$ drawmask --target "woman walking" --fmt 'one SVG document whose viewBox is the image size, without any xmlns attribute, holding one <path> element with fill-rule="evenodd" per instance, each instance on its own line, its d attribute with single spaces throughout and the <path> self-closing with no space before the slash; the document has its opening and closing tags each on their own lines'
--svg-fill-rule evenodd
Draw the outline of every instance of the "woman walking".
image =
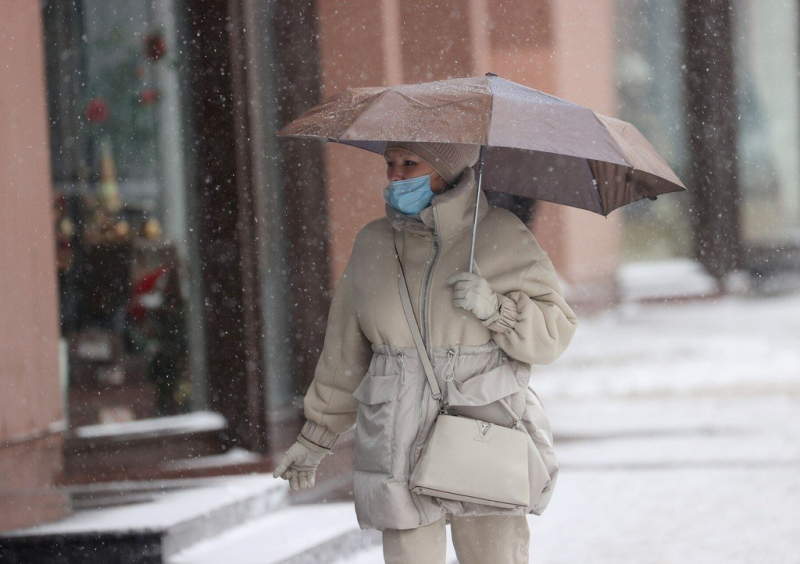
<svg viewBox="0 0 800 564">
<path fill-rule="evenodd" d="M 438 143 L 389 142 L 384 154 L 387 164 L 386 217 L 369 223 L 357 235 L 349 262 L 336 289 L 328 319 L 324 347 L 303 405 L 306 421 L 296 443 L 287 451 L 273 475 L 289 480 L 293 490 L 312 488 L 316 469 L 342 433 L 355 426 L 354 497 L 359 526 L 382 530 L 385 562 L 444 563 L 446 546 L 445 525 L 450 522 L 456 553 L 461 563 L 528 563 L 528 512 L 539 512 L 540 492 L 531 492 L 531 506 L 523 509 L 506 509 L 421 495 L 409 491 L 409 480 L 438 412 L 398 294 L 398 255 L 407 281 L 412 307 L 445 401 L 450 396 L 462 399 L 452 412 L 472 416 L 494 409 L 496 420 L 513 421 L 498 403 L 504 397 L 524 420 L 536 398 L 527 388 L 531 365 L 551 363 L 567 348 L 576 328 L 576 317 L 563 298 L 553 266 L 529 230 L 515 215 L 501 208 L 490 207 L 478 189 L 472 168 L 478 157 L 479 146 Z M 469 260 L 475 196 L 480 198 L 473 274 L 465 272 Z"/>
</svg>

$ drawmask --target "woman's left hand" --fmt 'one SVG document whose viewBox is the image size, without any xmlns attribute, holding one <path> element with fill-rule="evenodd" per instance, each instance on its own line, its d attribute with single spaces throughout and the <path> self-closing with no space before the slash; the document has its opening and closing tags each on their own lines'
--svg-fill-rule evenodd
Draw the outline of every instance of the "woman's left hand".
<svg viewBox="0 0 800 564">
<path fill-rule="evenodd" d="M 477 274 L 462 272 L 451 276 L 447 280 L 447 284 L 454 284 L 453 293 L 453 301 L 454 305 L 470 311 L 481 321 L 485 321 L 497 313 L 499 306 L 497 294 L 492 290 L 487 280 Z"/>
</svg>

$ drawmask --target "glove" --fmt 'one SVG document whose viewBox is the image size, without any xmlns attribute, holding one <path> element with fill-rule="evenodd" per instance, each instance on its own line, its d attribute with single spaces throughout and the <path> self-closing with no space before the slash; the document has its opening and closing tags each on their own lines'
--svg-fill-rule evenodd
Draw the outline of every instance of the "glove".
<svg viewBox="0 0 800 564">
<path fill-rule="evenodd" d="M 292 491 L 305 490 L 314 486 L 316 469 L 326 454 L 330 453 L 331 449 L 326 449 L 307 440 L 303 436 L 299 436 L 296 442 L 286 451 L 277 467 L 273 473 L 273 477 L 289 480 Z"/>
<path fill-rule="evenodd" d="M 462 272 L 449 277 L 446 283 L 454 284 L 453 293 L 453 305 L 471 311 L 479 320 L 484 321 L 495 315 L 499 308 L 499 301 L 497 295 L 491 288 L 487 280 L 477 274 Z"/>
</svg>

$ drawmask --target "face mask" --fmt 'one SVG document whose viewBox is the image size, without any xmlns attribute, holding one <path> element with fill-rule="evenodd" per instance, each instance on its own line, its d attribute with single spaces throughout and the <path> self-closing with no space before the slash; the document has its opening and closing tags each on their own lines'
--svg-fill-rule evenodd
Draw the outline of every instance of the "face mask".
<svg viewBox="0 0 800 564">
<path fill-rule="evenodd" d="M 384 189 L 383 194 L 386 201 L 394 208 L 407 215 L 415 215 L 428 206 L 435 195 L 432 191 L 430 185 L 430 175 L 423 176 L 399 181 L 393 181 Z"/>
</svg>

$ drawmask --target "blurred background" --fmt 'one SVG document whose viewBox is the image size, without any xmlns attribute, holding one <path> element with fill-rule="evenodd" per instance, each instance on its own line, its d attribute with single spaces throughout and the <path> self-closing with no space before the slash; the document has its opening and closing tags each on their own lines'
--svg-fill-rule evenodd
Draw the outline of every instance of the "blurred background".
<svg viewBox="0 0 800 564">
<path fill-rule="evenodd" d="M 349 147 L 274 139 L 276 130 L 323 98 L 349 86 L 390 85 L 493 73 L 632 123 L 653 143 L 689 189 L 631 205 L 605 218 L 580 210 L 490 193 L 490 202 L 509 208 L 526 221 L 553 262 L 582 325 L 570 350 L 551 367 L 535 367 L 531 382 L 549 408 L 563 460 L 562 483 L 546 516 L 532 522 L 532 557 L 543 562 L 797 562 L 800 530 L 800 213 L 800 3 L 795 0 L 451 0 L 5 0 L 0 28 L 0 430 L 0 531 L 26 531 L 0 540 L 0 556 L 45 555 L 59 538 L 91 532 L 99 546 L 114 547 L 96 526 L 104 510 L 160 502 L 155 492 L 189 488 L 188 481 L 269 472 L 302 424 L 302 396 L 313 377 L 332 293 L 360 227 L 383 214 L 384 159 Z M 323 467 L 315 490 L 291 497 L 282 489 L 271 512 L 308 523 L 321 503 L 344 508 L 326 518 L 351 527 L 299 545 L 286 559 L 346 536 L 354 548 L 318 559 L 375 562 L 375 536 L 357 537 L 349 504 L 351 437 L 345 437 Z M 757 514 L 768 515 L 751 537 L 736 536 Z M 264 534 L 262 525 L 260 558 L 285 539 Z M 274 485 L 260 482 L 236 500 L 261 496 Z M 255 509 L 229 526 L 264 517 Z M 199 553 L 174 562 L 216 561 Z M 78 514 L 85 528 L 69 528 Z M 302 503 L 310 513 L 290 513 Z"/>
</svg>

